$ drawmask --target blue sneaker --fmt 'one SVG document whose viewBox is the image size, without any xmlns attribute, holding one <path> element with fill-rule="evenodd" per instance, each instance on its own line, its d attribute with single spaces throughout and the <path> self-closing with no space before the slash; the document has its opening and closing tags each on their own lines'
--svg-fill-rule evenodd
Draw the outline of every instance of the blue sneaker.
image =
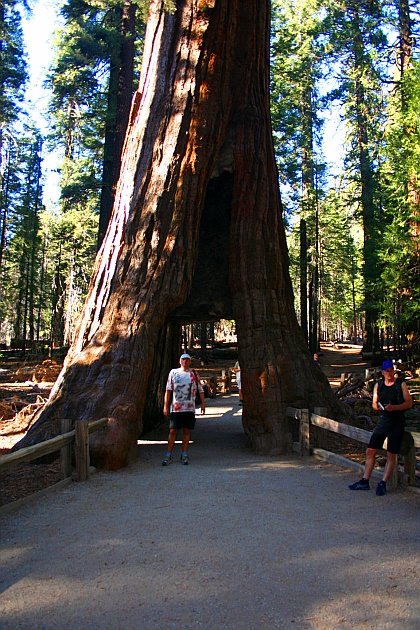
<svg viewBox="0 0 420 630">
<path fill-rule="evenodd" d="M 186 454 L 182 454 L 180 459 L 182 464 L 185 465 L 189 465 L 188 455 L 185 453 Z"/>
<path fill-rule="evenodd" d="M 369 480 L 362 478 L 361 480 L 349 485 L 349 489 L 354 490 L 370 490 Z"/>
<path fill-rule="evenodd" d="M 376 491 L 376 495 L 381 496 L 385 495 L 386 493 L 386 482 L 384 481 L 380 481 L 378 484 Z"/>
</svg>

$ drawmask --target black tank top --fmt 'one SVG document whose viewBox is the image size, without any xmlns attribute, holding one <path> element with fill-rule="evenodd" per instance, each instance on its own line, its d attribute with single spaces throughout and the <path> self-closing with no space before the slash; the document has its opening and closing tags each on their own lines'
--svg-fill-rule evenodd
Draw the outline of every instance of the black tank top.
<svg viewBox="0 0 420 630">
<path fill-rule="evenodd" d="M 397 405 L 401 403 L 399 391 L 395 381 L 391 386 L 388 386 L 383 383 L 378 386 L 378 399 L 385 408 L 387 404 Z M 378 426 L 382 428 L 387 429 L 395 423 L 398 422 L 404 422 L 404 411 L 393 411 L 389 412 L 380 410 Z"/>
</svg>

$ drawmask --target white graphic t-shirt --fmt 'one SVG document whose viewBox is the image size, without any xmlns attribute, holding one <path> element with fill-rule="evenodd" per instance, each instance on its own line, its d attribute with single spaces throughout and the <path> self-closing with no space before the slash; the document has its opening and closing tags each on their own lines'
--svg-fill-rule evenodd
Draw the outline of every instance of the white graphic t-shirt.
<svg viewBox="0 0 420 630">
<path fill-rule="evenodd" d="M 181 367 L 170 371 L 167 382 L 166 389 L 173 392 L 170 410 L 172 412 L 195 412 L 195 398 L 198 386 L 198 391 L 203 392 L 198 373 L 192 370 L 184 371 Z"/>
</svg>

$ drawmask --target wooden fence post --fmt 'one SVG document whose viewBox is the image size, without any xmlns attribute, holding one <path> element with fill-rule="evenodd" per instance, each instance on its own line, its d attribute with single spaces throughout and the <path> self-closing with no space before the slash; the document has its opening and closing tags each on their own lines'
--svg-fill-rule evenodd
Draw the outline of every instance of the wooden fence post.
<svg viewBox="0 0 420 630">
<path fill-rule="evenodd" d="M 227 394 L 230 395 L 231 395 L 232 387 L 232 370 L 229 368 L 228 367 L 227 374 Z"/>
<path fill-rule="evenodd" d="M 398 455 L 397 457 L 397 461 L 387 483 L 389 488 L 397 488 L 398 484 Z"/>
<path fill-rule="evenodd" d="M 415 447 L 416 446 L 412 445 L 408 453 L 409 454 L 404 455 L 404 470 L 403 483 L 407 485 L 414 485 L 416 466 L 416 462 Z"/>
<path fill-rule="evenodd" d="M 70 444 L 60 449 L 60 466 L 61 470 L 62 478 L 65 479 L 71 476 L 72 470 L 72 445 Z M 72 420 L 68 418 L 61 420 L 61 434 L 67 433 L 71 431 Z"/>
<path fill-rule="evenodd" d="M 76 463 L 77 481 L 83 481 L 89 479 L 90 475 L 89 439 L 88 421 L 75 421 L 75 431 L 76 453 Z"/>
<path fill-rule="evenodd" d="M 214 375 L 208 380 L 209 386 L 209 397 L 212 398 L 216 398 L 217 392 L 217 377 L 218 376 Z"/>
<path fill-rule="evenodd" d="M 327 450 L 328 440 L 328 436 L 326 431 L 318 427 L 313 426 L 311 430 L 313 437 L 313 442 L 314 446 Z M 314 414 L 324 417 L 326 417 L 328 412 L 328 407 L 314 407 Z"/>
<path fill-rule="evenodd" d="M 310 453 L 310 415 L 308 409 L 302 409 L 300 417 L 300 438 L 301 456 L 308 456 Z"/>
</svg>

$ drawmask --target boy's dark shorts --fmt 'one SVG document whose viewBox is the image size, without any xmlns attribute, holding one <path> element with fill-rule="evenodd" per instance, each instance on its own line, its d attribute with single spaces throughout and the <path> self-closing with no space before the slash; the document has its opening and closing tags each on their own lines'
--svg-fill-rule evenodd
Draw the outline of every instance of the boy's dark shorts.
<svg viewBox="0 0 420 630">
<path fill-rule="evenodd" d="M 169 428 L 172 429 L 177 429 L 177 430 L 185 428 L 192 430 L 195 426 L 196 419 L 195 412 L 171 412 L 169 420 Z"/>
<path fill-rule="evenodd" d="M 405 429 L 404 422 L 397 422 L 390 429 L 384 430 L 379 428 L 375 429 L 371 437 L 367 448 L 379 449 L 383 448 L 384 441 L 388 436 L 387 451 L 394 454 L 398 454 L 400 451 Z"/>
</svg>

